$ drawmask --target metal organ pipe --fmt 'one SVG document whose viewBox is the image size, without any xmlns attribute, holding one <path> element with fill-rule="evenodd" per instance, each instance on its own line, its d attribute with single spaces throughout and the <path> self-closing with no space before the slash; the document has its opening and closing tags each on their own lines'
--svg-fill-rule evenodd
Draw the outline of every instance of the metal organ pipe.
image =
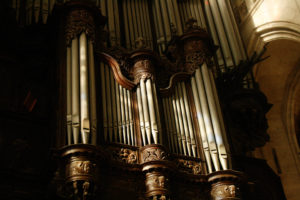
<svg viewBox="0 0 300 200">
<path fill-rule="evenodd" d="M 81 33 L 79 41 L 80 52 L 79 56 L 80 64 L 80 104 L 81 124 L 81 130 L 82 142 L 86 145 L 89 141 L 90 128 L 89 111 L 89 98 L 88 77 L 88 60 L 87 43 L 87 39 L 85 33 Z"/>
<path fill-rule="evenodd" d="M 118 121 L 117 117 L 116 102 L 116 98 L 115 85 L 115 81 L 113 75 L 112 70 L 109 70 L 110 78 L 111 97 L 112 102 L 111 107 L 112 107 L 113 127 L 113 141 L 116 142 L 117 142 L 117 137 L 118 125 L 117 121 Z"/>
<path fill-rule="evenodd" d="M 206 133 L 204 119 L 203 120 L 203 115 L 200 104 L 200 100 L 196 83 L 195 78 L 196 77 L 192 77 L 191 79 L 191 83 L 193 94 L 195 104 L 197 115 L 198 122 L 200 130 L 201 139 L 207 164 L 209 173 L 211 173 L 212 172 L 212 168 L 210 152 L 209 146 Z"/>
<path fill-rule="evenodd" d="M 217 171 L 221 170 L 220 169 L 220 167 L 218 159 L 218 155 L 217 146 L 215 141 L 215 137 L 213 131 L 212 125 L 211 123 L 211 119 L 208 106 L 207 104 L 206 93 L 204 88 L 202 76 L 200 72 L 200 68 L 196 69 L 196 80 L 198 91 L 198 93 L 200 97 L 200 103 L 202 110 L 205 125 L 208 141 L 209 147 L 213 163 L 216 170 Z"/>
<path fill-rule="evenodd" d="M 67 47 L 67 53 L 66 72 L 67 77 L 66 78 L 67 88 L 67 92 L 66 96 L 67 100 L 67 117 L 66 115 L 67 123 L 67 144 L 70 145 L 72 141 L 72 79 L 71 62 L 71 48 L 69 47 Z"/>
<path fill-rule="evenodd" d="M 221 125 L 220 123 L 216 105 L 210 80 L 210 76 L 207 67 L 208 66 L 204 63 L 201 68 L 201 72 L 202 71 L 205 88 L 206 93 L 210 111 L 211 115 L 214 132 L 216 141 L 217 142 L 219 157 L 222 167 L 225 171 L 227 168 L 227 155 L 221 129 Z"/>
<path fill-rule="evenodd" d="M 183 118 L 183 130 L 182 128 L 184 135 L 187 148 L 188 155 L 190 156 L 192 155 L 191 148 L 191 140 L 190 136 L 188 132 L 188 127 L 186 113 L 187 115 L 185 108 L 184 103 L 182 90 L 181 83 L 178 83 L 176 87 L 177 93 L 177 98 L 179 102 L 178 113 L 179 111 L 179 117 L 180 115 L 182 120 Z"/>
<path fill-rule="evenodd" d="M 108 126 L 107 111 L 107 107 L 108 107 L 106 99 L 106 81 L 105 76 L 106 78 L 106 72 L 104 72 L 108 69 L 105 69 L 106 67 L 104 63 L 100 63 L 100 67 L 101 81 L 101 88 L 102 100 L 103 118 L 104 136 L 104 140 L 107 141 L 108 137 Z"/>
<path fill-rule="evenodd" d="M 80 129 L 80 124 L 79 98 L 80 98 L 79 93 L 79 75 L 78 56 L 78 50 L 79 52 L 78 43 L 78 39 L 76 38 L 75 37 L 72 41 L 71 53 L 72 59 L 72 85 L 72 118 L 73 136 L 73 140 L 74 144 L 77 144 L 78 142 L 79 133 Z"/>
<path fill-rule="evenodd" d="M 155 144 L 158 144 L 158 129 L 157 122 L 156 118 L 154 101 L 152 91 L 152 86 L 151 79 L 146 79 L 146 85 L 147 97 L 149 108 L 150 117 L 151 127 L 151 131 L 153 139 Z"/>
<path fill-rule="evenodd" d="M 142 104 L 141 91 L 140 87 L 138 85 L 137 90 L 137 100 L 138 104 L 139 116 L 140 122 L 141 132 L 143 145 L 146 145 L 146 140 L 145 125 L 144 117 L 143 113 L 144 113 Z"/>
<path fill-rule="evenodd" d="M 91 144 L 96 145 L 97 141 L 97 122 L 96 103 L 96 83 L 95 70 L 94 57 L 93 44 L 90 40 L 88 43 L 89 61 L 89 77 L 90 95 L 90 110 L 91 122 L 90 120 L 91 126 Z"/>
</svg>

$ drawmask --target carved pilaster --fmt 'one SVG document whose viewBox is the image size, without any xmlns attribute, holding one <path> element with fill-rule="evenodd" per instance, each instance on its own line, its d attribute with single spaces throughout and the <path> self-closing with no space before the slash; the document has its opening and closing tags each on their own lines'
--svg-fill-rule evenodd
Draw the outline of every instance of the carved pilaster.
<svg viewBox="0 0 300 200">
<path fill-rule="evenodd" d="M 242 173 L 235 171 L 228 170 L 224 171 L 220 171 L 210 174 L 208 180 L 211 185 L 211 192 L 210 192 L 212 200 L 240 200 L 242 199 L 241 194 L 241 188 L 244 181 L 244 177 Z"/>
<path fill-rule="evenodd" d="M 146 178 L 145 182 L 146 188 L 146 192 L 145 194 L 147 198 L 162 200 L 169 199 L 170 193 L 170 185 L 169 176 L 171 165 L 170 166 L 169 156 L 164 147 L 160 145 L 149 145 L 143 147 L 140 151 L 140 158 L 142 166 L 142 170 L 145 174 Z"/>
<path fill-rule="evenodd" d="M 96 187 L 98 187 L 99 168 L 100 162 L 104 157 L 104 153 L 98 148 L 94 146 L 90 145 L 72 145 L 64 148 L 60 150 L 60 170 L 62 171 L 61 176 L 65 181 L 64 186 L 66 187 L 62 190 L 71 198 L 82 199 L 90 199 L 95 197 L 96 191 Z"/>
</svg>

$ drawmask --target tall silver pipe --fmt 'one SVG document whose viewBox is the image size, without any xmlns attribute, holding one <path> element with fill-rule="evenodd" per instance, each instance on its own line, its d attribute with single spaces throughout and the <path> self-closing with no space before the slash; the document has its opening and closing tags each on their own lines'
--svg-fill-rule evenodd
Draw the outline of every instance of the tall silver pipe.
<svg viewBox="0 0 300 200">
<path fill-rule="evenodd" d="M 115 87 L 116 97 L 116 103 L 117 109 L 116 107 L 117 113 L 117 117 L 118 133 L 119 138 L 118 142 L 122 143 L 122 126 L 121 111 L 121 105 L 120 107 L 121 101 L 120 96 L 119 85 L 116 81 L 115 83 Z"/>
<path fill-rule="evenodd" d="M 181 82 L 182 91 L 183 91 L 184 104 L 186 112 L 187 119 L 188 125 L 188 130 L 191 140 L 192 150 L 192 154 L 195 158 L 197 156 L 197 152 L 196 150 L 197 148 L 195 139 L 194 135 L 193 122 L 192 124 L 191 111 L 189 105 L 188 99 L 187 96 L 186 87 L 184 82 Z"/>
<path fill-rule="evenodd" d="M 213 172 L 212 171 L 212 164 L 211 162 L 210 151 L 207 136 L 206 132 L 205 127 L 204 119 L 200 104 L 200 100 L 196 83 L 194 75 L 191 79 L 191 83 L 193 94 L 195 104 L 197 115 L 197 119 L 200 131 L 200 134 L 203 148 L 209 173 Z"/>
<path fill-rule="evenodd" d="M 145 125 L 144 117 L 143 112 L 144 114 L 142 103 L 141 90 L 139 86 L 137 88 L 137 100 L 138 104 L 139 116 L 141 131 L 143 146 L 147 145 L 146 144 L 146 140 Z"/>
<path fill-rule="evenodd" d="M 119 16 L 119 11 L 118 4 L 118 0 L 114 0 L 113 3 L 114 14 L 115 28 L 116 40 L 116 44 L 119 45 L 120 43 L 120 38 L 121 34 L 120 32 L 120 28 L 119 23 L 120 25 Z"/>
<path fill-rule="evenodd" d="M 222 134 L 221 127 L 218 114 L 216 105 L 210 80 L 210 75 L 208 71 L 207 65 L 204 63 L 201 68 L 202 73 L 205 87 L 205 91 L 206 91 L 209 108 L 212 120 L 213 128 L 217 145 L 218 149 L 219 157 L 222 168 L 225 170 L 228 168 L 227 165 L 227 154 L 224 143 Z"/>
<path fill-rule="evenodd" d="M 66 76 L 67 89 L 66 93 L 67 105 L 67 114 L 66 118 L 67 122 L 67 144 L 69 145 L 71 144 L 72 136 L 72 78 L 71 57 L 71 48 L 69 47 L 67 47 L 66 71 L 67 77 Z"/>
<path fill-rule="evenodd" d="M 127 97 L 128 107 L 129 119 L 130 135 L 131 145 L 135 145 L 134 124 L 133 116 L 132 107 L 131 98 L 131 94 L 129 90 L 125 90 L 127 91 Z"/>
<path fill-rule="evenodd" d="M 171 151 L 172 152 L 174 152 L 174 145 L 171 131 L 170 130 L 170 122 L 171 124 L 170 120 L 169 111 L 167 111 L 168 109 L 166 102 L 166 99 L 164 98 L 162 99 L 163 105 L 164 110 L 163 108 L 165 118 L 166 126 L 166 131 L 168 138 L 168 144 Z"/>
<path fill-rule="evenodd" d="M 179 129 L 180 131 L 181 138 L 183 149 L 183 151 L 184 155 L 188 155 L 187 150 L 187 145 L 184 128 L 183 119 L 181 113 L 180 105 L 180 101 L 178 93 L 178 88 L 176 85 L 175 92 L 175 109 L 173 110 L 176 110 L 176 114 L 178 118 Z"/>
<path fill-rule="evenodd" d="M 170 129 L 172 136 L 172 138 L 174 146 L 174 152 L 176 153 L 180 153 L 179 148 L 179 144 L 180 144 L 178 140 L 178 134 L 177 136 L 176 126 L 175 122 L 173 109 L 171 101 L 171 98 L 169 97 L 167 98 L 166 99 L 166 105 L 169 112 L 168 112 L 170 123 Z"/>
<path fill-rule="evenodd" d="M 112 102 L 111 107 L 112 107 L 113 127 L 113 141 L 116 142 L 117 142 L 117 138 L 118 136 L 117 137 L 118 132 L 117 134 L 118 128 L 118 124 L 116 105 L 116 97 L 115 86 L 115 82 L 112 70 L 110 70 L 110 80 L 111 94 L 111 98 Z"/>
<path fill-rule="evenodd" d="M 74 144 L 77 144 L 78 143 L 80 127 L 80 113 L 79 106 L 80 108 L 79 99 L 80 98 L 79 91 L 79 70 L 78 55 L 79 51 L 78 44 L 78 38 L 74 38 L 72 41 L 71 55 L 72 59 L 72 106 L 72 122 L 73 134 L 73 138 Z"/>
<path fill-rule="evenodd" d="M 125 30 L 126 46 L 128 48 L 132 48 L 130 36 L 129 30 L 130 30 L 128 19 L 127 8 L 127 1 L 125 0 L 122 1 L 123 12 L 124 22 Z"/>
<path fill-rule="evenodd" d="M 94 57 L 93 44 L 90 40 L 89 43 L 89 51 L 88 49 L 89 55 L 89 76 L 90 94 L 90 101 L 91 127 L 91 143 L 94 145 L 96 145 L 97 141 L 97 125 L 96 100 L 96 81 L 95 72 Z"/>
<path fill-rule="evenodd" d="M 154 100 L 152 92 L 152 83 L 151 79 L 146 79 L 146 86 L 147 98 L 149 109 L 150 118 L 151 126 L 151 130 L 153 139 L 155 144 L 159 144 L 157 143 L 161 141 L 158 140 L 158 128 L 157 121 L 156 117 L 155 110 Z"/>
<path fill-rule="evenodd" d="M 155 111 L 157 122 L 158 129 L 159 135 L 159 139 L 161 144 L 162 142 L 162 133 L 161 135 L 162 131 L 161 121 L 159 107 L 157 95 L 155 83 L 153 81 L 152 83 L 152 88 L 154 103 Z"/>
<path fill-rule="evenodd" d="M 202 110 L 204 120 L 206 131 L 209 147 L 213 163 L 216 170 L 217 171 L 221 170 L 220 169 L 219 161 L 218 156 L 218 152 L 214 134 L 212 126 L 211 118 L 210 116 L 209 109 L 206 97 L 206 92 L 204 88 L 202 75 L 201 75 L 199 67 L 197 70 L 196 68 L 196 82 L 200 99 L 201 110 Z"/>
<path fill-rule="evenodd" d="M 123 94 L 124 102 L 124 106 L 125 110 L 124 108 L 125 114 L 124 112 L 125 117 L 125 121 L 126 133 L 126 139 L 127 143 L 125 143 L 129 145 L 131 144 L 130 137 L 130 129 L 129 118 L 128 103 L 127 93 L 125 88 L 123 88 Z"/>
<path fill-rule="evenodd" d="M 140 81 L 141 93 L 142 98 L 142 102 L 144 114 L 145 125 L 147 140 L 148 143 L 146 144 L 151 144 L 151 130 L 150 119 L 148 107 L 147 94 L 146 92 L 145 79 L 142 78 Z"/>
<path fill-rule="evenodd" d="M 80 36 L 79 42 L 80 52 L 79 56 L 80 64 L 80 103 L 81 123 L 81 130 L 82 142 L 85 144 L 89 143 L 90 125 L 89 106 L 89 102 L 88 73 L 88 55 L 87 48 L 88 44 L 86 35 L 87 34 L 83 33 Z"/>
<path fill-rule="evenodd" d="M 176 128 L 177 138 L 179 149 L 179 151 L 182 155 L 184 152 L 183 148 L 184 150 L 185 148 L 185 144 L 186 143 L 182 142 L 181 131 L 180 131 L 178 115 L 177 116 L 176 102 L 175 95 L 173 95 L 169 100 L 169 104 L 173 106 L 173 109 L 171 109 L 173 112 L 174 120 Z"/>
<path fill-rule="evenodd" d="M 126 126 L 125 111 L 125 103 L 123 89 L 121 85 L 119 85 L 120 99 L 121 114 L 122 128 L 123 143 L 126 144 L 127 144 L 126 133 Z"/>
<path fill-rule="evenodd" d="M 186 117 L 187 111 L 188 110 L 185 110 L 184 102 L 183 97 L 182 89 L 181 84 L 181 82 L 177 84 L 176 89 L 177 93 L 177 97 L 179 101 L 179 105 L 180 105 L 178 109 L 180 115 L 182 120 L 183 120 L 183 130 L 186 141 L 187 151 L 188 149 L 188 155 L 190 156 L 192 155 L 191 148 L 191 139 L 189 133 L 187 121 L 187 115 Z"/>
</svg>

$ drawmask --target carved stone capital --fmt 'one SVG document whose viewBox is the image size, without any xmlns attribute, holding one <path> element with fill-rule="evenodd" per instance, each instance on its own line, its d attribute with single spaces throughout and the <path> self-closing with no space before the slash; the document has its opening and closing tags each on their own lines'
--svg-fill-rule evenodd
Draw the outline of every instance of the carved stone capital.
<svg viewBox="0 0 300 200">
<path fill-rule="evenodd" d="M 228 170 L 224 171 L 221 171 L 215 172 L 209 175 L 208 181 L 211 183 L 211 198 L 214 200 L 240 200 L 241 198 L 241 194 L 240 187 L 241 187 L 244 180 L 244 177 L 242 173 L 234 171 Z"/>
</svg>

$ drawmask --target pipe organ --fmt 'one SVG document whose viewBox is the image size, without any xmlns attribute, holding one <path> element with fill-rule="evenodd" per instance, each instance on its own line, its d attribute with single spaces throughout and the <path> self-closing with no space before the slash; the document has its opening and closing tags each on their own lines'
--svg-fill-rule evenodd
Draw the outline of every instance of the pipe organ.
<svg viewBox="0 0 300 200">
<path fill-rule="evenodd" d="M 65 54 L 60 58 L 63 68 L 61 72 L 65 77 L 65 91 L 61 94 L 65 106 L 60 113 L 64 113 L 65 125 L 61 130 L 66 138 L 64 146 L 60 146 L 58 151 L 59 163 L 58 174 L 62 183 L 60 194 L 68 199 L 91 199 L 100 198 L 117 199 L 130 190 L 119 181 L 135 177 L 131 184 L 138 190 L 124 199 L 149 199 L 153 200 L 178 199 L 241 199 L 239 188 L 245 180 L 242 173 L 232 170 L 230 156 L 230 147 L 215 82 L 215 77 L 237 66 L 246 56 L 228 2 L 212 0 L 129 0 L 65 1 L 26 1 L 26 5 L 21 5 L 20 1 L 16 0 L 13 4 L 18 8 L 26 8 L 27 24 L 39 22 L 37 15 L 43 23 L 55 16 L 58 27 L 65 27 L 57 33 L 64 41 Z M 110 194 L 117 187 L 121 187 L 120 194 Z M 58 136 L 57 140 L 64 140 Z"/>
</svg>

